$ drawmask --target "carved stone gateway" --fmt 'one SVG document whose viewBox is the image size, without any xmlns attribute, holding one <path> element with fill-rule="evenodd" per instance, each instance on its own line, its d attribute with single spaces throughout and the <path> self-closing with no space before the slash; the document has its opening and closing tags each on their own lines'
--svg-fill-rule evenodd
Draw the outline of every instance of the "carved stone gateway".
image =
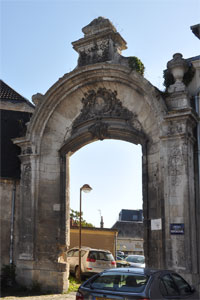
<svg viewBox="0 0 200 300">
<path fill-rule="evenodd" d="M 20 235 L 19 239 L 20 243 L 18 259 L 16 263 L 18 279 L 29 285 L 38 281 L 44 289 L 61 292 L 67 290 L 69 266 L 63 258 L 64 254 L 70 243 L 69 239 L 70 189 L 69 158 L 76 151 L 87 144 L 96 140 L 111 139 L 116 139 L 142 145 L 142 166 L 144 225 L 145 253 L 147 266 L 158 268 L 170 268 L 175 269 L 194 284 L 198 283 L 200 266 L 199 267 L 198 221 L 199 213 L 196 209 L 199 196 L 195 192 L 196 176 L 194 167 L 196 142 L 195 133 L 197 117 L 190 103 L 190 96 L 181 81 L 176 82 L 165 96 L 139 74 L 128 67 L 127 59 L 120 55 L 120 51 L 126 48 L 126 43 L 108 20 L 103 18 L 98 18 L 83 29 L 85 37 L 72 44 L 79 54 L 78 66 L 71 72 L 65 75 L 50 88 L 45 95 L 38 94 L 33 97 L 37 108 L 28 126 L 26 136 L 15 141 L 22 149 L 20 158 L 22 162 Z M 171 233 L 170 229 L 173 224 L 182 224 L 184 228 L 184 234 L 175 235 Z M 156 223 L 160 225 L 156 228 L 152 225 Z"/>
</svg>

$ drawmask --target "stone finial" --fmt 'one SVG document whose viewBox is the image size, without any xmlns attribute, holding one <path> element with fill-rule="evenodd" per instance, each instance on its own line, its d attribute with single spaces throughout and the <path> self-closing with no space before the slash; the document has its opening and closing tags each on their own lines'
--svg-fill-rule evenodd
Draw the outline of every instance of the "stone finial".
<svg viewBox="0 0 200 300">
<path fill-rule="evenodd" d="M 109 19 L 105 19 L 104 17 L 99 17 L 95 19 L 92 22 L 86 26 L 82 28 L 82 32 L 86 35 L 84 36 L 88 36 L 107 30 L 111 30 L 115 32 L 117 32 L 116 29 L 110 21 Z"/>
<path fill-rule="evenodd" d="M 32 102 L 37 106 L 39 102 L 40 102 L 44 99 L 42 98 L 45 96 L 40 93 L 36 93 L 38 94 L 34 94 L 32 97 Z"/>
<path fill-rule="evenodd" d="M 78 40 L 72 43 L 73 47 L 79 54 L 78 67 L 96 63 L 109 61 L 110 62 L 117 63 L 120 59 L 120 55 L 122 50 L 126 49 L 126 42 L 117 31 L 113 24 L 107 19 L 102 17 L 98 17 L 89 24 L 82 29 L 84 34 L 84 38 Z"/>
<path fill-rule="evenodd" d="M 172 73 L 173 77 L 174 77 L 175 83 L 169 87 L 168 92 L 183 91 L 185 90 L 185 86 L 183 82 L 183 77 L 188 68 L 188 66 L 186 60 L 182 58 L 182 54 L 180 53 L 176 53 L 173 55 L 173 59 L 168 62 L 167 65 L 168 70 Z"/>
</svg>

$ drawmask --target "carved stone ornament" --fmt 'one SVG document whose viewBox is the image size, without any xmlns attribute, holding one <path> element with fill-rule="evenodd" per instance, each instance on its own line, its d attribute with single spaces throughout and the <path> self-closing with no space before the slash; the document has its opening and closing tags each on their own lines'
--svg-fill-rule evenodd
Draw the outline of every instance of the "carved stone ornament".
<svg viewBox="0 0 200 300">
<path fill-rule="evenodd" d="M 93 138 L 95 138 L 95 137 L 99 139 L 99 140 L 103 140 L 106 137 L 108 137 L 108 124 L 101 121 L 99 121 L 89 127 L 89 132 L 91 132 Z"/>
<path fill-rule="evenodd" d="M 142 129 L 141 125 L 137 119 L 135 114 L 130 111 L 122 106 L 122 102 L 117 98 L 117 92 L 115 91 L 108 90 L 105 88 L 100 88 L 96 91 L 91 89 L 87 94 L 86 93 L 84 98 L 82 98 L 83 107 L 80 114 L 73 123 L 72 132 L 74 132 L 85 123 L 91 121 L 96 121 L 95 126 L 90 126 L 90 132 L 101 138 L 102 134 L 106 134 L 109 125 L 101 121 L 102 119 L 106 120 L 111 119 L 118 119 L 125 121 L 126 124 L 139 131 L 143 130 Z"/>
<path fill-rule="evenodd" d="M 187 71 L 188 67 L 186 60 L 182 58 L 182 54 L 180 53 L 176 53 L 173 55 L 173 59 L 171 60 L 167 63 L 167 67 L 174 77 L 175 83 L 169 86 L 168 91 L 170 93 L 183 91 L 185 90 L 185 86 L 183 82 L 182 83 L 184 74 Z"/>
<path fill-rule="evenodd" d="M 168 165 L 168 169 L 169 177 L 170 175 L 172 181 L 172 185 L 176 186 L 180 184 L 180 180 L 179 176 L 183 175 L 185 166 L 187 162 L 187 145 L 183 144 L 183 145 L 181 148 L 181 149 L 174 147 L 176 148 L 172 148 L 169 156 Z"/>
<path fill-rule="evenodd" d="M 29 155 L 33 153 L 32 149 L 29 145 L 28 147 L 22 150 L 22 154 L 24 155 L 28 154 Z"/>
<path fill-rule="evenodd" d="M 126 49 L 126 42 L 117 31 L 113 24 L 109 20 L 102 17 L 100 17 L 93 20 L 89 25 L 85 26 L 82 30 L 84 34 L 84 38 L 79 39 L 79 40 L 72 43 L 74 49 L 78 52 L 79 56 L 78 63 L 78 67 L 79 67 L 96 63 L 106 62 L 107 61 L 115 63 L 123 59 L 120 54 L 122 50 Z"/>
<path fill-rule="evenodd" d="M 25 193 L 24 194 L 28 199 L 29 191 L 29 187 L 30 189 L 29 185 L 31 177 L 31 164 L 29 163 L 23 165 L 23 170 L 22 177 L 24 189 Z"/>
<path fill-rule="evenodd" d="M 79 52 L 78 66 L 82 66 L 106 61 L 110 59 L 109 54 L 109 41 L 103 41 L 100 43 L 94 43 L 90 48 L 86 49 L 83 50 Z"/>
</svg>

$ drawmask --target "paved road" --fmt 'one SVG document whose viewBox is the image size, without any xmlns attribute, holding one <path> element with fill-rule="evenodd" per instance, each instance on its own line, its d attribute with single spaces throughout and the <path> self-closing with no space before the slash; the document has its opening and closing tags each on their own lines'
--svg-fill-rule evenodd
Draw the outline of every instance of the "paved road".
<svg viewBox="0 0 200 300">
<path fill-rule="evenodd" d="M 76 298 L 76 293 L 74 292 L 67 294 L 61 294 L 47 295 L 35 296 L 19 297 L 12 296 L 4 297 L 1 299 L 8 300 L 75 300 Z"/>
</svg>

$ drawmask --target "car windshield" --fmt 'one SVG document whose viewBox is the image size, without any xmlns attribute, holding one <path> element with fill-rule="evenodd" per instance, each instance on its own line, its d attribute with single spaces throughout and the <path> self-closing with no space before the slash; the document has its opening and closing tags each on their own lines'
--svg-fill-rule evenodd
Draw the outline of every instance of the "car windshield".
<svg viewBox="0 0 200 300">
<path fill-rule="evenodd" d="M 114 291 L 139 293 L 143 291 L 146 285 L 148 280 L 148 276 L 123 273 L 119 274 L 120 273 L 110 272 L 106 272 L 95 278 L 92 282 L 87 283 L 86 286 L 87 286 L 93 289 L 98 289 Z"/>
<path fill-rule="evenodd" d="M 144 264 L 144 257 L 142 256 L 130 256 L 126 258 L 127 261 L 135 263 L 139 263 Z"/>
<path fill-rule="evenodd" d="M 89 258 L 91 258 L 97 260 L 112 261 L 114 261 L 113 255 L 111 253 L 102 251 L 90 251 L 88 257 Z"/>
</svg>

